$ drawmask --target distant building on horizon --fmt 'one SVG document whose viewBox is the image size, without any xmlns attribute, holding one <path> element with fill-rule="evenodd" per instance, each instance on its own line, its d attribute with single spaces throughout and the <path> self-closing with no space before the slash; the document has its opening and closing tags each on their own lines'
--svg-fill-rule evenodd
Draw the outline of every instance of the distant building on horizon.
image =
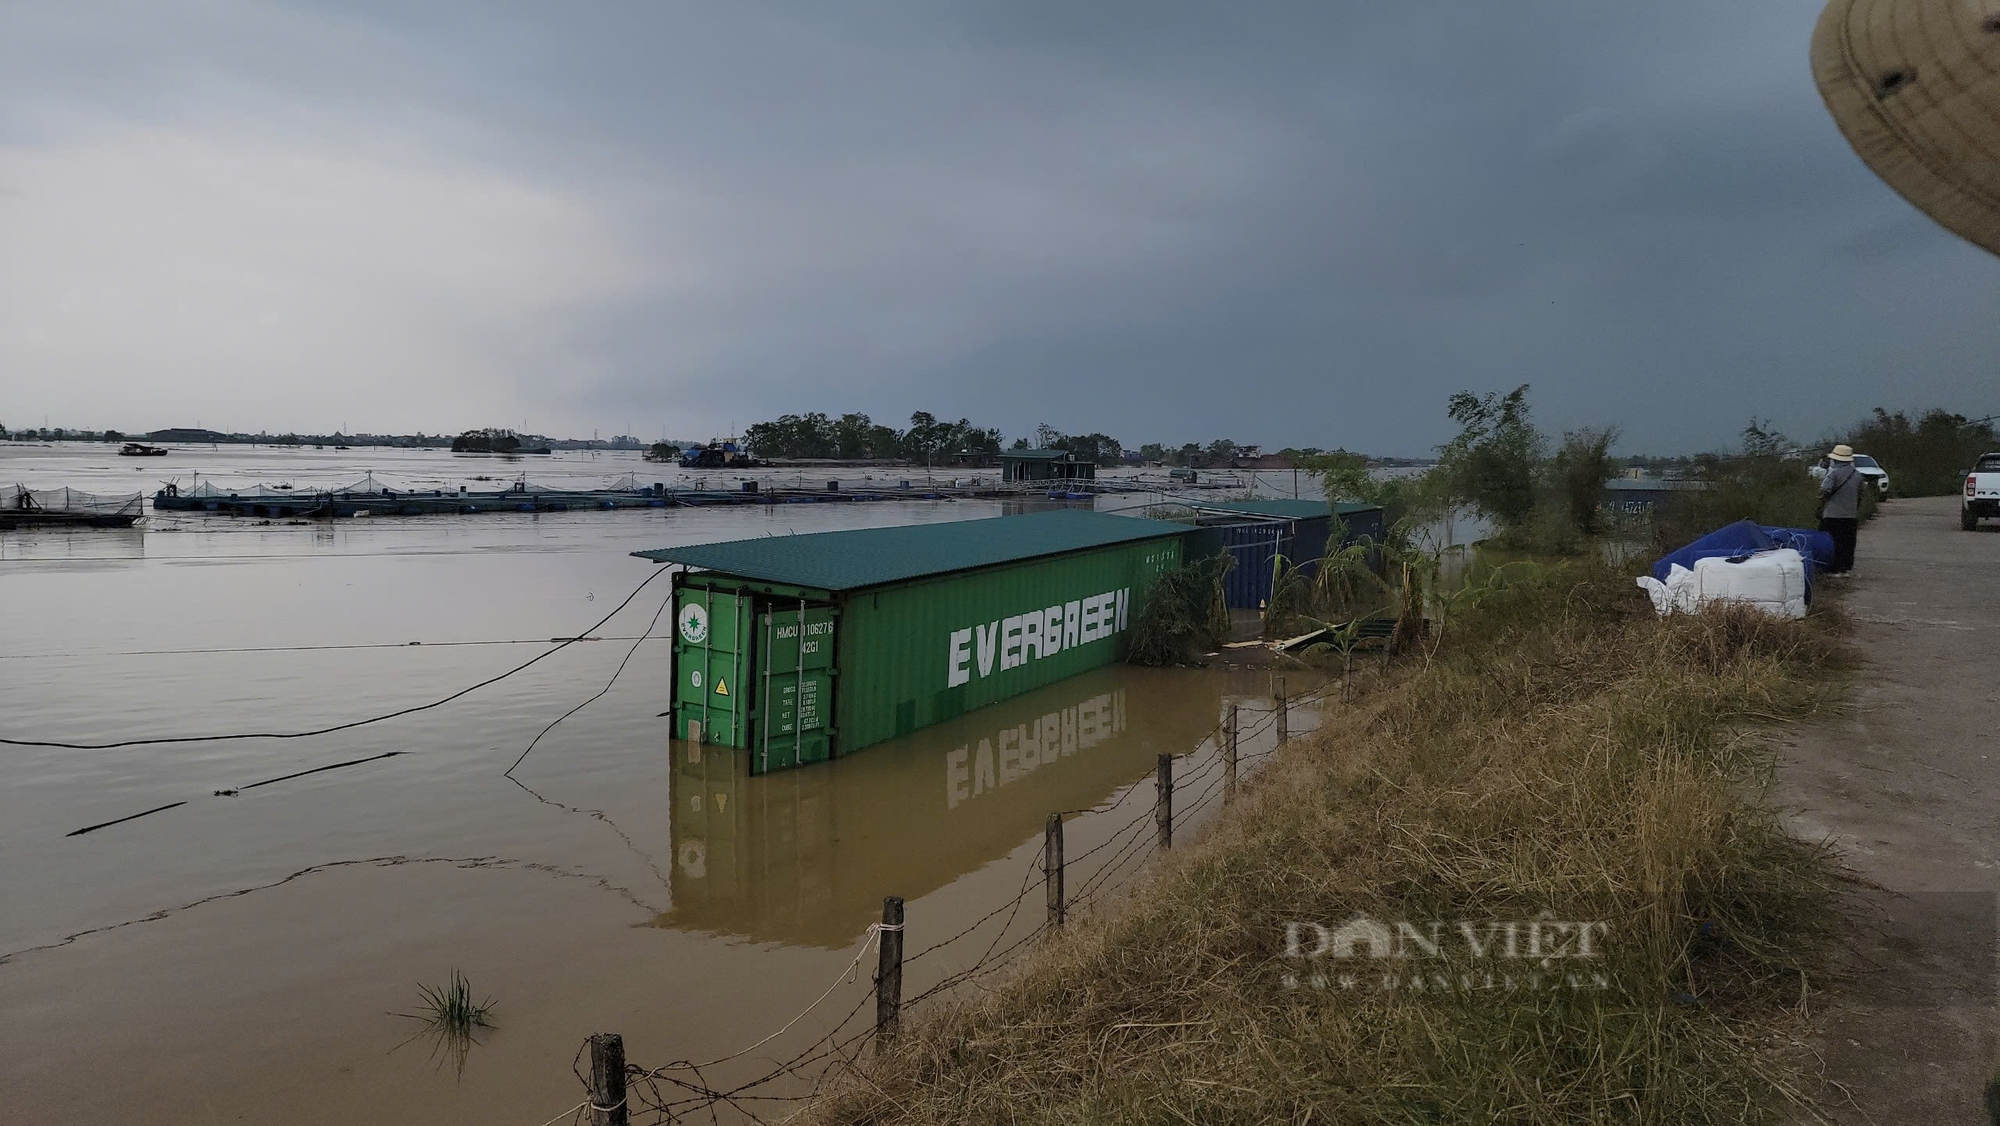
<svg viewBox="0 0 2000 1126">
<path fill-rule="evenodd" d="M 1096 463 L 1063 449 L 1016 449 L 1003 451 L 999 455 L 1004 481 L 1013 482 L 1018 481 L 1095 479 Z"/>
</svg>

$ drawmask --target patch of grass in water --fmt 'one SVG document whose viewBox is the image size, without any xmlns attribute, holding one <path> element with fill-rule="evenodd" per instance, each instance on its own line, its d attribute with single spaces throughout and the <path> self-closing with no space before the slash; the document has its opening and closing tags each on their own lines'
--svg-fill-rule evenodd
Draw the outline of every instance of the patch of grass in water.
<svg viewBox="0 0 2000 1126">
<path fill-rule="evenodd" d="M 446 984 L 437 986 L 418 983 L 420 998 L 419 1012 L 396 1015 L 421 1022 L 425 1026 L 404 1044 L 423 1037 L 432 1041 L 432 1054 L 441 1066 L 446 1059 L 453 1060 L 455 1073 L 462 1076 L 467 1056 L 482 1034 L 497 1027 L 491 1018 L 496 1002 L 490 997 L 475 1001 L 468 979 L 462 971 L 453 968 Z"/>
</svg>

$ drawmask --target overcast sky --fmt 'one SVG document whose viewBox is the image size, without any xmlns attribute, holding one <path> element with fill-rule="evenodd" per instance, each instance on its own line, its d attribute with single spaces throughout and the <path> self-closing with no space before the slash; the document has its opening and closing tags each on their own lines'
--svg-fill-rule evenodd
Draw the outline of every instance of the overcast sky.
<svg viewBox="0 0 2000 1126">
<path fill-rule="evenodd" d="M 1042 422 L 1137 443 L 1213 439 L 1421 454 L 1448 435 L 1446 395 L 1529 383 L 1544 428 L 1618 424 L 1626 452 L 1722 447 L 1755 415 L 1809 440 L 1876 406 L 2000 411 L 2000 262 L 1934 227 L 1873 178 L 1847 148 L 1816 97 L 1806 59 L 1818 2 L 1169 4 L 1158 0 L 961 4 L 287 4 L 51 1 L 0 5 L 0 422 L 22 425 L 447 432 L 493 424 L 557 434 L 707 437 L 786 411 L 961 414 L 1019 436 Z"/>
</svg>

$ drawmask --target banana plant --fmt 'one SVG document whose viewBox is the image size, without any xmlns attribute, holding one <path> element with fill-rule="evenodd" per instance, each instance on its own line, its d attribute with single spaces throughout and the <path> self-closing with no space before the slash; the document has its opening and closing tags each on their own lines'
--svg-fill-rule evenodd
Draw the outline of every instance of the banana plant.
<svg viewBox="0 0 2000 1126">
<path fill-rule="evenodd" d="M 1342 661 L 1342 700 L 1344 704 L 1350 701 L 1350 678 L 1353 655 L 1361 640 L 1360 633 L 1363 623 L 1367 619 L 1357 617 L 1338 625 L 1313 619 L 1306 619 L 1314 626 L 1324 631 L 1320 639 L 1305 647 L 1301 655 L 1309 655 L 1330 651 L 1337 653 Z"/>
</svg>

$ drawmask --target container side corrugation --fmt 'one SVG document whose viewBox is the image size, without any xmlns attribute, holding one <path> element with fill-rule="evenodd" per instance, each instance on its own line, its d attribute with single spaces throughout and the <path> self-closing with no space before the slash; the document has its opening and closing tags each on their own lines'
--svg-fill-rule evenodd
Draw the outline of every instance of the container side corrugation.
<svg viewBox="0 0 2000 1126">
<path fill-rule="evenodd" d="M 724 573 L 733 576 L 832 592 L 848 591 L 1101 547 L 1185 535 L 1186 526 L 1132 517 L 1073 510 L 1061 510 L 1036 514 L 907 526 L 848 530 L 665 548 L 632 553 L 640 558 Z"/>
<path fill-rule="evenodd" d="M 1379 506 L 1357 503 L 1343 502 L 1330 507 L 1325 500 L 1285 499 L 1274 498 L 1230 501 L 1204 502 L 1190 506 L 1201 512 L 1231 513 L 1285 520 L 1300 520 L 1337 514 L 1343 517 L 1362 512 L 1379 511 Z"/>
</svg>

